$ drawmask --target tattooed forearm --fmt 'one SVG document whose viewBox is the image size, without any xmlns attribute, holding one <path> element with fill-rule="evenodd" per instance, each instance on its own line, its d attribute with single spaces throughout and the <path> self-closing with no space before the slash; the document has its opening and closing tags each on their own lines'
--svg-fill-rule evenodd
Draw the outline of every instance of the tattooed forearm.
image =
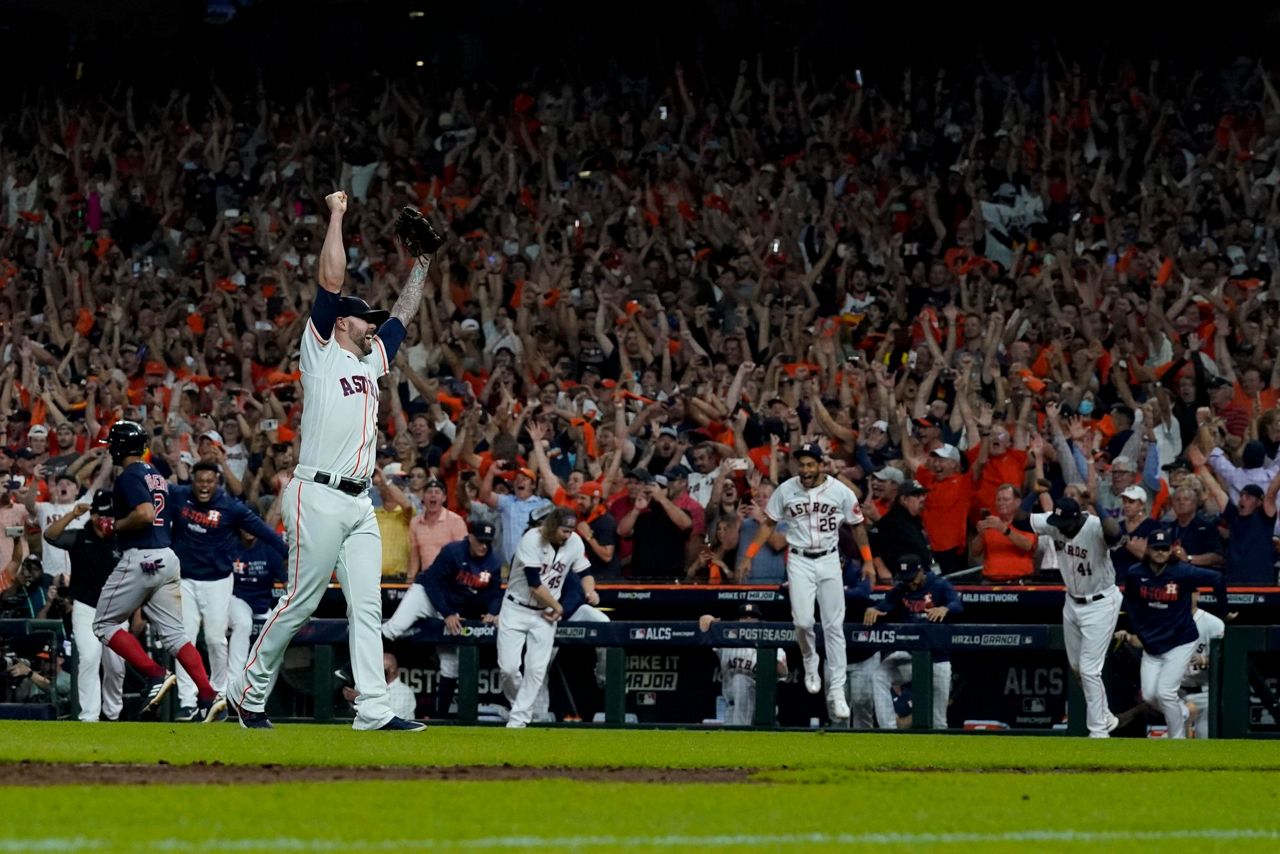
<svg viewBox="0 0 1280 854">
<path fill-rule="evenodd" d="M 431 259 L 429 258 L 416 260 L 413 268 L 397 300 L 390 312 L 392 317 L 398 318 L 407 327 L 418 311 L 425 285 Z"/>
</svg>

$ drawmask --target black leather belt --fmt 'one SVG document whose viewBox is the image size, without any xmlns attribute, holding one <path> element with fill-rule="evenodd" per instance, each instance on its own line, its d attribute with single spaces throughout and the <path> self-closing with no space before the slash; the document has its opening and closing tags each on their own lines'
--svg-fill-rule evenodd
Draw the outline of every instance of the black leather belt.
<svg viewBox="0 0 1280 854">
<path fill-rule="evenodd" d="M 520 601 L 513 596 L 509 594 L 504 598 L 511 602 L 527 609 L 538 611 L 542 611 L 546 609 L 541 605 L 533 606 Z"/>
<path fill-rule="evenodd" d="M 1075 602 L 1082 605 L 1089 604 L 1106 598 L 1106 593 L 1099 593 L 1089 597 L 1083 597 L 1071 596 L 1070 598 Z"/>
<path fill-rule="evenodd" d="M 324 471 L 316 471 L 312 478 L 315 483 L 329 486 L 350 495 L 357 496 L 364 494 L 369 488 L 368 481 L 334 475 Z"/>
<path fill-rule="evenodd" d="M 814 550 L 805 550 L 793 547 L 789 547 L 789 552 L 796 555 L 811 559 L 820 558 L 836 552 L 838 548 L 832 548 L 824 551 Z"/>
</svg>

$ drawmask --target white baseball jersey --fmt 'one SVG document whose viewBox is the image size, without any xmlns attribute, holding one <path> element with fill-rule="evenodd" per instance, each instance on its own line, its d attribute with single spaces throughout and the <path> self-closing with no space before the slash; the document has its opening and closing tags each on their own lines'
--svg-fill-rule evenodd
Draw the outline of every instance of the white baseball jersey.
<svg viewBox="0 0 1280 854">
<path fill-rule="evenodd" d="M 708 505 L 711 498 L 715 482 L 719 476 L 725 463 L 723 462 L 711 472 L 704 474 L 693 472 L 688 475 L 687 482 L 687 494 L 705 509 Z"/>
<path fill-rule="evenodd" d="M 526 532 L 521 538 L 511 565 L 507 593 L 519 602 L 532 607 L 543 607 L 532 595 L 525 573 L 525 568 L 537 568 L 540 573 L 542 584 L 556 601 L 560 600 L 568 571 L 582 573 L 590 567 L 582 539 L 577 533 L 572 533 L 558 550 L 546 542 L 539 528 L 535 528 Z"/>
<path fill-rule="evenodd" d="M 1220 639 L 1224 636 L 1225 624 L 1220 618 L 1197 607 L 1193 618 L 1198 632 L 1198 639 L 1193 652 L 1193 656 L 1181 680 L 1181 685 L 1183 689 L 1193 693 L 1205 690 L 1207 686 L 1207 671 L 1196 663 L 1197 656 L 1209 656 L 1210 642 L 1213 638 Z"/>
<path fill-rule="evenodd" d="M 69 574 L 71 570 L 69 552 L 42 540 L 43 547 L 41 556 L 44 574 L 55 577 L 62 574 Z M 53 523 L 74 509 L 76 502 L 63 504 L 36 502 L 36 517 L 39 528 L 43 534 Z M 71 531 L 83 528 L 90 518 L 87 513 L 70 521 L 65 530 Z M 84 497 L 79 500 L 88 503 Z"/>
<path fill-rule="evenodd" d="M 719 658 L 722 682 L 727 682 L 731 675 L 745 675 L 755 678 L 758 658 L 756 648 L 715 648 L 715 652 Z M 785 664 L 786 660 L 785 650 L 777 648 L 777 661 Z"/>
<path fill-rule="evenodd" d="M 774 522 L 787 520 L 786 539 L 789 546 L 806 550 L 829 550 L 837 548 L 841 523 L 859 524 L 864 521 L 856 495 L 842 483 L 827 475 L 822 482 L 812 490 L 805 489 L 798 477 L 793 477 L 782 483 L 774 492 L 765 510 L 767 516 Z"/>
<path fill-rule="evenodd" d="M 300 367 L 305 398 L 301 426 L 301 441 L 298 464 L 341 476 L 366 479 L 370 478 L 375 464 L 379 391 L 377 380 L 389 370 L 386 350 L 380 338 L 374 337 L 372 352 L 360 359 L 341 347 L 332 339 L 322 339 L 313 322 L 309 321 L 302 337 Z"/>
<path fill-rule="evenodd" d="M 1083 527 L 1074 537 L 1068 539 L 1055 527 L 1048 522 L 1052 515 L 1047 513 L 1030 514 L 1031 527 L 1035 533 L 1049 537 L 1057 553 L 1059 566 L 1067 592 L 1070 596 L 1089 597 L 1116 588 L 1115 574 L 1101 521 L 1097 516 L 1087 515 Z"/>
</svg>

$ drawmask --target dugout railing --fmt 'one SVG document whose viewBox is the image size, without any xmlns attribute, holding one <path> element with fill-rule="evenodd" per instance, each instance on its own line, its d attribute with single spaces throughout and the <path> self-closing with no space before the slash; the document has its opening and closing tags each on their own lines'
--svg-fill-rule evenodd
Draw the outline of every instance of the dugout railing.
<svg viewBox="0 0 1280 854">
<path fill-rule="evenodd" d="M 777 678 L 773 650 L 795 650 L 794 629 L 790 623 L 718 621 L 703 633 L 696 621 L 646 622 L 581 623 L 566 622 L 557 625 L 557 646 L 606 647 L 604 725 L 626 726 L 626 649 L 721 648 L 753 648 L 767 651 L 757 656 L 755 727 L 775 727 Z M 1038 625 L 1002 625 L 882 624 L 871 627 L 845 624 L 847 647 L 879 651 L 902 650 L 912 653 L 914 695 L 932 696 L 932 653 L 942 650 L 973 652 L 987 650 L 1065 651 L 1061 626 Z M 496 643 L 496 627 L 476 622 L 465 622 L 461 635 L 446 635 L 441 620 L 422 620 L 414 631 L 399 640 L 403 643 L 458 646 L 459 650 L 458 723 L 476 723 L 478 712 L 479 647 Z M 313 647 L 314 721 L 333 721 L 335 685 L 333 681 L 334 646 L 347 643 L 346 620 L 313 619 L 295 637 L 294 644 Z M 1078 684 L 1073 679 L 1068 686 L 1068 734 L 1084 735 L 1084 699 Z M 916 703 L 912 719 L 912 730 L 933 730 L 931 703 Z"/>
</svg>

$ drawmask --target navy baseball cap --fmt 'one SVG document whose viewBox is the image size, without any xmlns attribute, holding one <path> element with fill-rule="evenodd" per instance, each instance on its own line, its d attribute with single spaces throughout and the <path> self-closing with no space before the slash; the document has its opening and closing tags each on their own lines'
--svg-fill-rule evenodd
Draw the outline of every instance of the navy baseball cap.
<svg viewBox="0 0 1280 854">
<path fill-rule="evenodd" d="M 1073 499 L 1065 496 L 1056 500 L 1053 512 L 1049 515 L 1048 523 L 1060 529 L 1079 519 L 1082 514 L 1079 504 Z"/>
<path fill-rule="evenodd" d="M 810 457 L 820 462 L 824 459 L 824 452 L 819 444 L 810 442 L 802 445 L 793 452 L 793 457 L 797 459 L 804 457 Z"/>
<path fill-rule="evenodd" d="M 899 557 L 894 570 L 894 576 L 897 581 L 905 581 L 913 579 L 920 571 L 926 569 L 927 565 L 921 557 L 913 554 L 906 554 Z"/>
<path fill-rule="evenodd" d="M 112 492 L 104 489 L 99 489 L 93 495 L 90 507 L 91 513 L 95 513 L 100 515 L 113 513 L 114 507 Z"/>
<path fill-rule="evenodd" d="M 364 300 L 355 296 L 345 296 L 339 299 L 337 307 L 337 317 L 346 317 L 350 316 L 359 318 L 376 326 L 380 326 L 390 318 L 390 312 L 386 310 L 374 309 Z"/>
<path fill-rule="evenodd" d="M 927 494 L 928 490 L 924 485 L 913 479 L 911 480 L 906 480 L 899 489 L 898 493 L 899 497 L 909 497 Z"/>
<path fill-rule="evenodd" d="M 629 471 L 625 474 L 625 478 L 639 481 L 641 483 L 653 483 L 653 476 L 648 470 L 641 468 L 637 468 Z"/>
<path fill-rule="evenodd" d="M 471 524 L 470 529 L 470 534 L 480 542 L 488 544 L 494 541 L 496 534 L 496 529 L 494 525 L 490 523 L 481 521 L 476 521 Z"/>
<path fill-rule="evenodd" d="M 665 470 L 664 475 L 668 482 L 685 479 L 691 474 L 691 470 L 687 467 L 683 465 L 677 465 Z"/>
<path fill-rule="evenodd" d="M 1161 528 L 1154 531 L 1150 536 L 1147 544 L 1149 549 L 1171 549 L 1173 545 L 1173 539 L 1172 532 L 1165 528 Z"/>
<path fill-rule="evenodd" d="M 739 604 L 737 615 L 741 618 L 751 618 L 760 619 L 762 615 L 758 605 L 750 602 Z"/>
</svg>

